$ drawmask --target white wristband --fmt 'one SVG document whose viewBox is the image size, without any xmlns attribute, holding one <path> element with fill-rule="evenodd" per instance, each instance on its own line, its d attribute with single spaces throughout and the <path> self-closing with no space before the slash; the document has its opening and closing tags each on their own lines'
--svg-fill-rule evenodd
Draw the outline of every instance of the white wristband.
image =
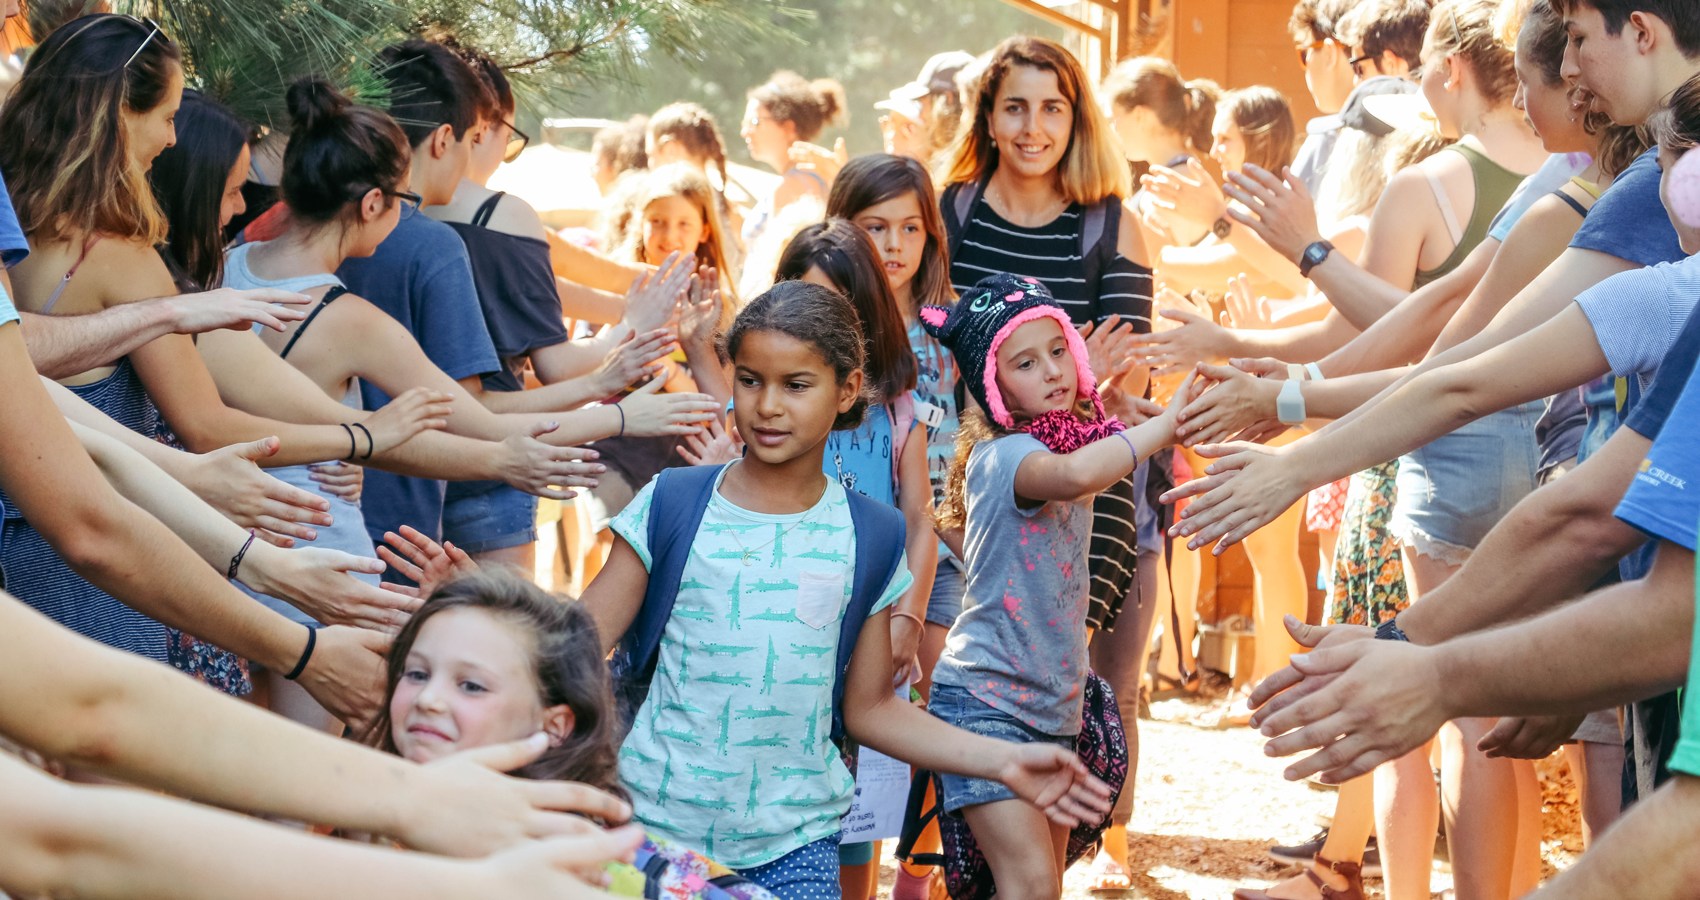
<svg viewBox="0 0 1700 900">
<path fill-rule="evenodd" d="M 1305 379 L 1306 375 L 1306 370 L 1301 364 L 1287 364 L 1287 379 L 1293 381 L 1301 381 Z"/>
<path fill-rule="evenodd" d="M 1305 363 L 1304 368 L 1309 374 L 1311 380 L 1316 381 L 1324 380 L 1324 376 L 1319 367 L 1315 362 Z"/>
<path fill-rule="evenodd" d="M 1305 404 L 1300 385 L 1300 380 L 1290 379 L 1283 383 L 1277 398 L 1277 417 L 1281 423 L 1289 425 L 1302 424 L 1306 419 Z"/>
</svg>

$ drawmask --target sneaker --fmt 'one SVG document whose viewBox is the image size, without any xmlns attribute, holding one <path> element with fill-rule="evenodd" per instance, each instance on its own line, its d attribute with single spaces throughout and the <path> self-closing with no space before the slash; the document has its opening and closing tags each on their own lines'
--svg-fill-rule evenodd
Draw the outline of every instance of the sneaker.
<svg viewBox="0 0 1700 900">
<path fill-rule="evenodd" d="M 1321 850 L 1326 841 L 1329 831 L 1325 827 L 1308 841 L 1295 845 L 1271 847 L 1267 854 L 1270 858 L 1285 865 L 1308 865 Z M 1363 877 L 1381 877 L 1382 871 L 1376 838 L 1371 836 L 1366 847 L 1361 864 Z"/>
</svg>

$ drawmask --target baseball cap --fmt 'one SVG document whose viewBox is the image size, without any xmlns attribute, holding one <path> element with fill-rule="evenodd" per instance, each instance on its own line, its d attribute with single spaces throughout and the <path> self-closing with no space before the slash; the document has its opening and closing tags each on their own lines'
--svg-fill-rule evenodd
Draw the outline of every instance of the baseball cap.
<svg viewBox="0 0 1700 900">
<path fill-rule="evenodd" d="M 932 93 L 955 90 L 955 74 L 975 61 L 974 55 L 961 51 L 948 51 L 933 55 L 924 65 L 916 80 L 891 91 L 888 99 L 874 103 L 875 107 L 892 110 L 918 121 L 920 117 L 920 100 Z"/>
</svg>

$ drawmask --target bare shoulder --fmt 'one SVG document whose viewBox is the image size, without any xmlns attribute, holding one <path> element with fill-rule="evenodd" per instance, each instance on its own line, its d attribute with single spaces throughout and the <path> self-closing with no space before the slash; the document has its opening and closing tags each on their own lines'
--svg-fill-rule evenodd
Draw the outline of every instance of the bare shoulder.
<svg viewBox="0 0 1700 900">
<path fill-rule="evenodd" d="M 108 307 L 155 298 L 178 295 L 175 283 L 158 250 L 143 239 L 124 239 L 108 237 L 94 242 L 78 270 L 79 276 L 91 276 L 89 286 L 97 290 L 104 306 Z"/>
<path fill-rule="evenodd" d="M 1122 200 L 1117 239 L 1117 254 L 1139 265 L 1151 268 L 1152 260 L 1145 239 L 1144 225 L 1141 217 L 1135 208 L 1133 200 L 1130 198 Z"/>
<path fill-rule="evenodd" d="M 496 205 L 487 226 L 492 230 L 508 234 L 540 240 L 546 240 L 548 233 L 539 215 L 528 202 L 517 196 L 510 194 L 504 194 Z"/>
</svg>

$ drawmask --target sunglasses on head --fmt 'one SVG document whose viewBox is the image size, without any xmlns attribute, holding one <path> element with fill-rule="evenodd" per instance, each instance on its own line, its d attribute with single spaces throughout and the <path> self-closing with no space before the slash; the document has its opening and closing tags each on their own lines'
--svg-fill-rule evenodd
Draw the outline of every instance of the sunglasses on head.
<svg viewBox="0 0 1700 900">
<path fill-rule="evenodd" d="M 153 40 L 157 36 L 162 35 L 162 30 L 158 23 L 151 18 L 126 16 L 136 22 L 150 29 L 142 42 L 126 61 L 121 68 L 127 68 Z"/>
<path fill-rule="evenodd" d="M 1310 57 L 1312 54 L 1321 49 L 1329 43 L 1330 39 L 1322 39 L 1314 40 L 1308 44 L 1296 48 L 1297 54 L 1302 66 L 1308 66 Z"/>
</svg>

